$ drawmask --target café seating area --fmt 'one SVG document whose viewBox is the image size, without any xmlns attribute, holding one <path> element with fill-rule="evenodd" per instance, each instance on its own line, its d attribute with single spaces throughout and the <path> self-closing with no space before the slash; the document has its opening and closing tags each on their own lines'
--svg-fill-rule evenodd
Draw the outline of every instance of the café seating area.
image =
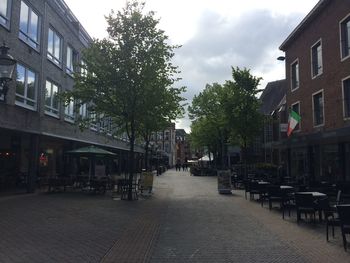
<svg viewBox="0 0 350 263">
<path fill-rule="evenodd" d="M 330 240 L 330 232 L 333 239 L 336 233 L 341 233 L 344 249 L 347 250 L 350 246 L 350 195 L 347 193 L 350 193 L 350 185 L 339 183 L 339 184 L 323 182 L 312 185 L 306 185 L 289 182 L 272 182 L 259 178 L 251 177 L 239 184 L 236 182 L 233 186 L 240 189 L 244 188 L 244 195 L 246 200 L 259 203 L 263 208 L 266 203 L 269 210 L 277 210 L 281 211 L 283 220 L 287 214 L 291 220 L 295 219 L 296 224 L 305 224 L 320 225 L 325 227 L 325 238 L 327 242 Z"/>
</svg>

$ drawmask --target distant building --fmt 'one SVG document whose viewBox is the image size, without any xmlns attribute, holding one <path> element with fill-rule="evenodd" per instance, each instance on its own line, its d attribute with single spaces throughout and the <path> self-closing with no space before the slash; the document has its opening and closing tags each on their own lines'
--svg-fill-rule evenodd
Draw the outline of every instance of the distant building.
<svg viewBox="0 0 350 263">
<path fill-rule="evenodd" d="M 190 142 L 188 136 L 189 136 L 184 129 L 176 129 L 176 159 L 180 159 L 180 160 L 182 164 L 185 160 L 189 160 L 192 159 L 192 155 L 191 151 Z"/>
<path fill-rule="evenodd" d="M 338 0 L 321 0 L 293 31 L 281 45 L 280 49 L 285 52 L 285 58 L 287 89 L 286 104 L 287 109 L 291 109 L 300 114 L 301 120 L 290 137 L 281 141 L 281 146 L 287 152 L 288 160 L 288 174 L 297 180 L 306 183 L 316 181 L 350 181 L 350 49 L 350 1 Z"/>
</svg>

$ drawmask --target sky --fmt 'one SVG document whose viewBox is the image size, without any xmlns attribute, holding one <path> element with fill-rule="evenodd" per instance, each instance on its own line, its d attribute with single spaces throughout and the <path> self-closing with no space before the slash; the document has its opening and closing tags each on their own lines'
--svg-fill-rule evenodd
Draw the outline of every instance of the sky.
<svg viewBox="0 0 350 263">
<path fill-rule="evenodd" d="M 182 45 L 175 52 L 173 64 L 179 67 L 181 80 L 175 85 L 188 87 L 185 95 L 190 105 L 193 96 L 204 90 L 206 84 L 221 83 L 231 79 L 231 66 L 250 69 L 253 76 L 262 77 L 260 88 L 264 88 L 268 82 L 285 78 L 285 63 L 275 59 L 284 54 L 278 48 L 293 30 L 311 10 L 317 4 L 318 0 L 186 0 L 146 0 L 146 10 L 156 11 L 155 17 L 160 19 L 159 28 L 164 30 L 172 45 Z M 97 1 L 75 0 L 64 0 L 68 6 L 90 35 L 92 37 L 100 39 L 107 37 L 105 16 L 110 14 L 111 10 L 118 11 L 125 7 L 126 0 L 101 0 Z M 190 132 L 190 120 L 186 117 L 176 121 L 176 128 Z"/>
</svg>

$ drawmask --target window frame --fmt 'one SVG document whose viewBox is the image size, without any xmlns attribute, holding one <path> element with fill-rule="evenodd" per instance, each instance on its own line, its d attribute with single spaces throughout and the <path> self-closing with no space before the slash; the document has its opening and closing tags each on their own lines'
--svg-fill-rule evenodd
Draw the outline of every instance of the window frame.
<svg viewBox="0 0 350 263">
<path fill-rule="evenodd" d="M 45 93 L 44 106 L 44 110 L 45 114 L 56 118 L 59 118 L 60 112 L 60 104 L 58 100 L 57 105 L 57 109 L 53 107 L 53 102 L 54 98 L 52 90 L 53 86 L 56 86 L 57 88 L 57 93 L 61 92 L 60 91 L 60 86 L 56 83 L 53 81 L 49 79 L 46 79 L 45 86 Z M 51 85 L 51 92 L 50 97 L 51 97 L 50 101 L 50 105 L 47 105 L 46 102 L 47 96 L 46 98 L 47 83 L 50 83 Z M 58 113 L 55 113 L 56 112 Z"/>
<path fill-rule="evenodd" d="M 8 30 L 10 30 L 11 15 L 12 7 L 12 0 L 6 0 L 7 2 L 6 10 L 6 14 L 4 14 L 4 15 L 0 13 L 0 25 L 4 27 Z"/>
<path fill-rule="evenodd" d="M 20 10 L 19 31 L 19 39 L 35 50 L 39 52 L 40 50 L 40 46 L 41 26 L 41 17 L 39 13 L 30 5 L 25 1 L 21 0 Z M 32 16 L 33 12 L 37 17 L 37 26 L 36 30 L 37 34 L 37 40 L 34 40 L 29 34 Z M 26 29 L 26 32 L 23 32 L 21 28 L 21 20 L 22 4 L 26 5 L 28 9 Z"/>
<path fill-rule="evenodd" d="M 300 85 L 300 72 L 299 68 L 300 64 L 299 65 L 299 60 L 298 58 L 294 60 L 290 65 L 290 74 L 291 78 L 290 76 L 291 82 L 291 92 L 293 92 L 298 89 L 299 89 Z M 293 82 L 293 66 L 295 65 L 299 66 L 297 67 L 298 71 L 297 69 L 298 83 L 297 81 L 298 85 L 294 88 L 292 87 L 294 87 Z"/>
<path fill-rule="evenodd" d="M 344 90 L 345 86 L 345 81 L 349 81 L 349 90 L 350 88 L 350 75 L 346 77 L 341 80 L 342 91 L 343 107 L 343 119 L 346 120 L 350 120 L 350 91 L 349 94 L 349 98 L 348 100 L 349 108 L 348 117 L 346 114 L 346 109 L 345 102 L 346 102 L 345 98 L 345 94 Z"/>
<path fill-rule="evenodd" d="M 75 122 L 75 102 L 73 98 L 71 98 L 69 102 L 69 103 L 64 106 L 64 120 L 68 122 L 73 123 Z"/>
<path fill-rule="evenodd" d="M 72 77 L 76 69 L 75 64 L 77 60 L 77 54 L 76 50 L 71 46 L 73 45 L 67 45 L 66 52 L 66 73 Z M 71 60 L 69 64 L 71 64 L 71 67 L 68 66 L 68 57 L 69 51 L 68 53 L 69 48 L 71 51 Z"/>
<path fill-rule="evenodd" d="M 301 117 L 301 105 L 300 101 L 295 101 L 297 102 L 292 103 L 290 108 L 293 110 L 293 108 L 295 105 L 299 105 L 298 106 L 299 111 L 297 112 Z M 293 131 L 294 132 L 300 132 L 301 130 L 301 125 L 302 119 L 297 125 L 296 127 L 298 127 L 298 129 L 295 128 Z"/>
<path fill-rule="evenodd" d="M 314 79 L 323 74 L 324 69 L 323 66 L 323 54 L 322 43 L 322 39 L 320 39 L 314 43 L 311 47 L 311 75 L 312 79 Z M 317 70 L 317 74 L 315 74 L 314 54 L 315 54 L 316 54 L 318 66 Z M 320 47 L 321 59 L 321 63 L 318 62 L 318 54 L 317 49 L 318 45 Z M 316 48 L 316 52 L 314 53 L 314 51 Z M 321 65 L 322 66 L 318 65 L 321 64 Z"/>
<path fill-rule="evenodd" d="M 349 27 L 350 25 L 350 14 L 349 12 L 339 23 L 339 28 L 340 46 L 340 57 L 342 62 L 350 57 L 350 35 L 347 35 L 347 40 L 344 36 L 344 24 L 345 24 L 349 23 Z M 347 44 L 348 54 L 343 55 L 346 47 L 345 48 L 345 43 Z"/>
<path fill-rule="evenodd" d="M 37 99 L 38 93 L 38 82 L 39 78 L 38 77 L 38 73 L 34 71 L 34 70 L 19 62 L 18 61 L 16 68 L 16 77 L 18 80 L 18 72 L 17 67 L 19 66 L 23 67 L 25 71 L 24 80 L 24 95 L 17 93 L 17 84 L 16 82 L 15 95 L 15 105 L 34 111 L 37 111 L 38 105 L 38 97 Z M 33 75 L 35 76 L 34 81 L 34 99 L 28 98 L 27 94 L 28 92 L 28 71 L 30 71 L 35 74 Z M 27 101 L 30 101 L 34 103 L 34 106 L 28 105 Z M 21 98 L 25 101 L 23 102 L 17 101 L 17 97 Z"/>
<path fill-rule="evenodd" d="M 315 128 L 320 127 L 325 125 L 325 113 L 324 96 L 324 90 L 322 89 L 316 92 L 312 93 L 312 107 L 313 123 L 313 127 Z M 315 100 L 316 99 L 314 99 L 316 95 L 320 95 L 318 94 L 322 94 L 322 123 L 316 123 Z"/>
<path fill-rule="evenodd" d="M 51 26 L 49 26 L 48 33 L 47 55 L 48 60 L 50 61 L 57 66 L 61 68 L 62 68 L 62 63 L 63 51 L 62 53 L 63 45 L 63 38 L 61 34 Z M 55 47 L 55 40 L 57 36 L 60 40 L 59 51 L 59 58 L 58 58 L 54 55 L 55 53 L 56 48 Z M 49 53 L 49 43 L 50 31 L 54 32 L 53 33 L 53 44 L 52 49 L 53 55 L 50 51 Z"/>
</svg>

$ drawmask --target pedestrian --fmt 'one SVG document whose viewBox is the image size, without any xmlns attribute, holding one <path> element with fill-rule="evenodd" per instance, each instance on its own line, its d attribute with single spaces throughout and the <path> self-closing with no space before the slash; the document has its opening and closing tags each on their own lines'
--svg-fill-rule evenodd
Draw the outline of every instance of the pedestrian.
<svg viewBox="0 0 350 263">
<path fill-rule="evenodd" d="M 180 172 L 181 168 L 181 163 L 180 159 L 177 159 L 176 166 L 176 171 L 178 171 L 179 170 Z"/>
</svg>

